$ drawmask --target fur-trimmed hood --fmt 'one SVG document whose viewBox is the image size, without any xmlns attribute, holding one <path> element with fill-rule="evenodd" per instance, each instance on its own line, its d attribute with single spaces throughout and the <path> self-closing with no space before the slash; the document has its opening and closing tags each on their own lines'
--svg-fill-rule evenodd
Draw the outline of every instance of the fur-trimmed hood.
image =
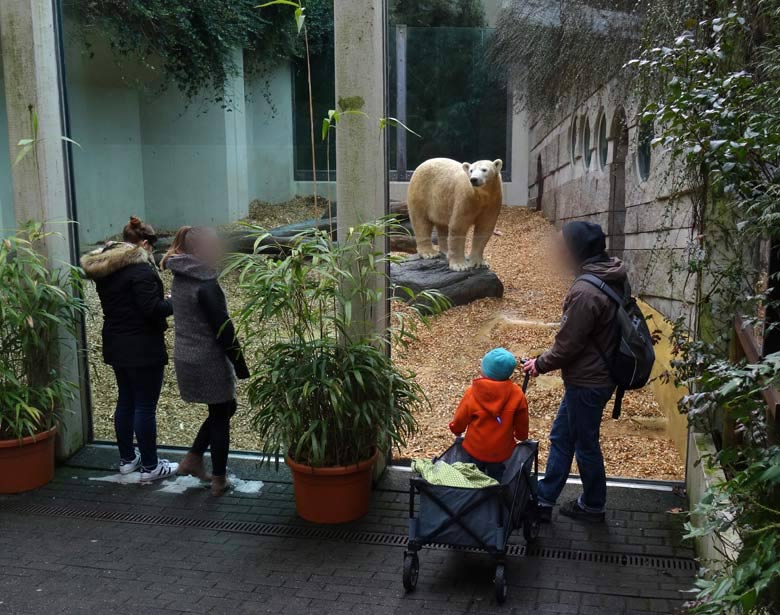
<svg viewBox="0 0 780 615">
<path fill-rule="evenodd" d="M 153 254 L 139 245 L 122 242 L 107 242 L 103 247 L 92 251 L 82 256 L 81 265 L 87 277 L 94 280 L 104 278 L 130 265 L 147 264 L 156 271 L 158 271 Z"/>
</svg>

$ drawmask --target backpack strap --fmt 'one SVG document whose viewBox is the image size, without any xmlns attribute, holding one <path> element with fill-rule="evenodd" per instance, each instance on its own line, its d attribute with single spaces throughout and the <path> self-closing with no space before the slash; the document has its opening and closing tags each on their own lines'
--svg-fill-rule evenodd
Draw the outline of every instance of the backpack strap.
<svg viewBox="0 0 780 615">
<path fill-rule="evenodd" d="M 585 273 L 576 278 L 575 282 L 581 280 L 587 282 L 596 287 L 609 297 L 614 302 L 620 307 L 624 307 L 625 300 L 618 295 L 606 282 L 594 275 L 589 273 Z"/>
<path fill-rule="evenodd" d="M 592 274 L 587 273 L 579 276 L 575 281 L 576 282 L 581 280 L 590 284 L 596 287 L 609 297 L 617 306 L 618 310 L 624 306 L 625 301 L 603 280 Z M 616 420 L 620 417 L 622 409 L 622 403 L 625 390 L 620 387 L 616 389 L 612 418 Z M 594 341 L 597 351 L 609 369 L 610 363 L 604 352 L 597 342 Z M 616 323 L 617 315 L 617 309 L 612 321 Z"/>
</svg>

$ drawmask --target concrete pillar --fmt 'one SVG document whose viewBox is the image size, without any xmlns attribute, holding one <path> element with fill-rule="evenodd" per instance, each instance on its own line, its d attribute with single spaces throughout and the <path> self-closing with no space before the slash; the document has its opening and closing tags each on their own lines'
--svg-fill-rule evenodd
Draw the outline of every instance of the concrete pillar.
<svg viewBox="0 0 780 615">
<path fill-rule="evenodd" d="M 335 90 L 337 105 L 341 110 L 363 111 L 367 117 L 360 115 L 343 115 L 336 131 L 338 226 L 339 239 L 343 238 L 350 228 L 360 223 L 376 220 L 386 214 L 388 199 L 386 131 L 380 128 L 378 121 L 386 115 L 386 80 L 385 75 L 386 53 L 386 13 L 384 0 L 340 0 L 334 4 L 335 56 Z M 387 316 L 387 305 L 384 301 L 377 305 L 367 306 L 370 312 L 369 317 L 377 328 L 385 328 Z M 382 285 L 386 297 L 386 280 L 377 282 Z"/>
<path fill-rule="evenodd" d="M 21 139 L 38 139 L 32 152 L 12 169 L 13 198 L 16 221 L 20 224 L 31 220 L 46 221 L 48 229 L 60 234 L 48 240 L 44 246 L 53 267 L 72 262 L 75 255 L 72 227 L 66 223 L 70 218 L 70 207 L 67 159 L 63 137 L 62 95 L 59 64 L 58 17 L 50 0 L 2 0 L 0 4 L 0 44 L 2 51 L 8 122 L 8 136 L 11 161 L 15 159 L 18 151 L 17 144 Z M 64 413 L 58 440 L 58 454 L 62 457 L 71 455 L 84 443 L 87 431 L 86 415 L 77 392 L 77 398 Z M 80 383 L 79 356 L 76 341 L 64 334 L 56 368 L 66 379 Z M 37 121 L 37 135 L 34 125 Z"/>
<path fill-rule="evenodd" d="M 368 116 L 349 115 L 342 117 L 336 132 L 337 187 L 337 215 L 339 240 L 343 239 L 349 228 L 361 223 L 376 220 L 386 214 L 388 202 L 386 131 L 379 128 L 379 120 L 386 116 L 386 8 L 384 0 L 338 0 L 334 5 L 335 53 L 335 90 L 337 105 L 340 109 L 361 111 Z M 386 330 L 388 316 L 387 279 L 382 278 L 375 280 L 384 300 L 361 308 L 363 325 L 380 330 Z M 375 479 L 380 476 L 390 455 L 389 450 L 386 458 L 382 456 L 375 470 Z M 387 242 L 379 248 L 388 251 Z"/>
</svg>

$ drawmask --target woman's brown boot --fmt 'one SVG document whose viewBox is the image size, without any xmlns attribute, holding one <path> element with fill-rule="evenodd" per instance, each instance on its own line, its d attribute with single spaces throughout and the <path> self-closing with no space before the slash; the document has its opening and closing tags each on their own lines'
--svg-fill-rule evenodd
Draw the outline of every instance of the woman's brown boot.
<svg viewBox="0 0 780 615">
<path fill-rule="evenodd" d="M 211 477 L 206 470 L 202 455 L 198 455 L 192 452 L 188 452 L 179 464 L 177 473 L 180 475 L 189 475 L 194 476 L 204 481 L 209 481 Z"/>
<path fill-rule="evenodd" d="M 211 476 L 211 491 L 213 496 L 220 496 L 224 494 L 232 486 L 230 482 L 225 475 L 221 476 Z"/>
</svg>

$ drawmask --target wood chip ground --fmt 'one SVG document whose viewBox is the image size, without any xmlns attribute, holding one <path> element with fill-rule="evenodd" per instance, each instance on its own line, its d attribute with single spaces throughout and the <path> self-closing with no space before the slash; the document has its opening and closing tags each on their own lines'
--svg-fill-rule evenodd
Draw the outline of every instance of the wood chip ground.
<svg viewBox="0 0 780 615">
<path fill-rule="evenodd" d="M 568 281 L 556 272 L 549 257 L 555 230 L 541 215 L 522 208 L 506 208 L 498 223 L 499 234 L 493 237 L 485 251 L 491 266 L 505 284 L 505 298 L 498 300 L 488 299 L 450 310 L 434 320 L 430 328 L 420 330 L 418 341 L 404 351 L 397 350 L 396 355 L 402 366 L 414 370 L 430 398 L 431 410 L 418 417 L 420 431 L 400 453 L 400 457 L 423 457 L 435 455 L 450 445 L 453 438 L 447 427 L 463 391 L 478 373 L 479 360 L 486 351 L 495 346 L 506 346 L 519 357 L 536 355 L 551 345 Z M 613 422 L 606 411 L 602 426 L 602 445 L 608 475 L 661 479 L 681 479 L 685 475 L 682 460 L 666 434 L 664 417 L 649 390 L 627 394 L 622 419 Z M 116 398 L 116 385 L 111 370 L 102 363 L 100 332 L 102 317 L 94 285 L 87 284 L 86 296 L 90 309 L 88 333 L 94 433 L 97 440 L 114 440 L 113 415 Z M 166 369 L 164 386 L 158 410 L 158 440 L 160 445 L 189 446 L 206 412 L 205 406 L 186 404 L 179 398 L 172 362 Z M 531 436 L 541 441 L 542 463 L 546 457 L 549 430 L 561 396 L 562 383 L 556 374 L 533 379 L 528 390 L 531 419 Z M 240 409 L 232 423 L 232 447 L 237 450 L 260 450 L 261 443 L 251 427 L 250 412 L 239 386 Z M 298 211 L 283 216 L 273 212 L 273 219 L 289 223 L 310 214 L 312 204 L 304 201 Z M 241 300 L 230 278 L 223 281 L 231 309 L 238 309 Z M 173 333 L 170 329 L 166 337 L 172 357 Z M 166 287 L 170 285 L 170 274 L 163 274 Z"/>
</svg>

